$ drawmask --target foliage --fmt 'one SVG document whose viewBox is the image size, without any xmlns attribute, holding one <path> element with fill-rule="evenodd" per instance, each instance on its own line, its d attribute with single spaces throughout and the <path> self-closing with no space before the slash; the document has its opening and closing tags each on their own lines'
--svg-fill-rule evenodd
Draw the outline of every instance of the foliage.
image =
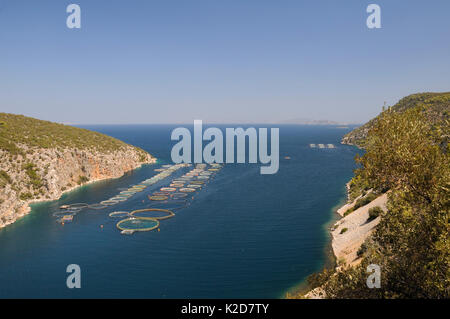
<svg viewBox="0 0 450 319">
<path fill-rule="evenodd" d="M 376 194 L 372 192 L 363 197 L 358 199 L 353 207 L 348 209 L 344 214 L 344 216 L 345 216 L 361 207 L 362 207 L 368 204 L 377 198 L 377 194 Z"/>
<path fill-rule="evenodd" d="M 449 116 L 450 92 L 445 92 L 443 93 L 419 93 L 410 95 L 402 99 L 395 105 L 387 109 L 386 112 L 392 112 L 401 113 L 411 108 L 422 107 L 426 108 L 426 112 L 424 114 L 428 122 L 434 124 L 439 123 Z M 376 117 L 367 123 L 357 128 L 344 136 L 343 141 L 344 143 L 356 145 L 365 149 L 367 141 L 367 136 L 370 129 L 376 124 L 380 117 Z"/>
<path fill-rule="evenodd" d="M 21 193 L 19 197 L 20 199 L 25 201 L 33 198 L 33 195 L 31 193 L 27 192 L 23 193 Z"/>
<path fill-rule="evenodd" d="M 354 201 L 357 197 L 363 195 L 371 188 L 373 188 L 369 184 L 366 178 L 365 179 L 362 173 L 363 173 L 359 168 L 355 173 L 355 177 L 352 178 L 349 184 L 349 197 L 350 201 Z"/>
<path fill-rule="evenodd" d="M 308 286 L 312 289 L 319 287 L 326 283 L 330 278 L 330 276 L 334 273 L 334 269 L 324 269 L 323 271 L 311 274 L 307 279 Z"/>
<path fill-rule="evenodd" d="M 5 184 L 10 184 L 12 183 L 12 179 L 11 178 L 7 173 L 6 171 L 0 170 L 0 187 L 3 187 L 7 185 Z"/>
<path fill-rule="evenodd" d="M 369 214 L 368 221 L 372 221 L 373 220 L 380 216 L 383 212 L 382 208 L 378 206 L 376 206 L 371 208 L 370 208 L 368 212 Z"/>
<path fill-rule="evenodd" d="M 43 182 L 40 176 L 38 175 L 36 166 L 32 163 L 25 163 L 22 168 L 25 170 L 26 174 L 28 177 L 33 188 L 38 189 L 43 186 Z"/>
<path fill-rule="evenodd" d="M 77 181 L 78 185 L 80 185 L 89 181 L 89 178 L 85 176 L 79 176 L 78 183 Z"/>
<path fill-rule="evenodd" d="M 0 145 L 0 149 L 4 149 L 13 155 L 19 154 L 23 154 L 22 146 L 25 145 L 29 147 L 48 148 L 53 148 L 61 150 L 68 148 L 73 148 L 81 150 L 85 150 L 89 149 L 107 152 L 122 150 L 128 145 L 123 142 L 103 134 L 76 127 L 45 121 L 39 120 L 21 115 L 5 113 L 0 113 Z M 136 148 L 140 155 L 141 159 L 145 160 L 146 152 L 140 149 Z"/>
<path fill-rule="evenodd" d="M 378 189 L 390 189 L 387 212 L 382 214 L 382 218 L 371 239 L 373 243 L 361 252 L 363 259 L 360 265 L 340 270 L 323 285 L 326 295 L 331 298 L 450 298 L 450 245 L 449 230 L 450 209 L 449 197 L 450 181 L 449 138 L 450 128 L 448 114 L 450 106 L 450 94 L 441 95 L 422 95 L 405 98 L 398 107 L 383 112 L 372 125 L 365 140 L 366 153 L 358 159 L 368 183 Z M 369 289 L 366 285 L 367 274 L 366 269 L 369 264 L 378 264 L 382 272 L 380 289 Z"/>
</svg>

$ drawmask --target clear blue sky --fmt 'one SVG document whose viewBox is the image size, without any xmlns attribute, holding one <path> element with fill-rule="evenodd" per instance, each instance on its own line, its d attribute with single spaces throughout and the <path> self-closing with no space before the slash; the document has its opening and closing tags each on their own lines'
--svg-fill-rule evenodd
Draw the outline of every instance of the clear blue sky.
<svg viewBox="0 0 450 319">
<path fill-rule="evenodd" d="M 421 1 L 405 0 L 388 1 L 334 0 L 285 1 L 265 0 L 104 1 L 99 0 L 45 1 L 0 0 L 0 111 L 22 114 L 48 120 L 71 123 L 188 123 L 195 119 L 213 122 L 274 122 L 299 118 L 322 119 L 359 123 L 368 120 L 379 112 L 384 101 L 390 104 L 411 93 L 429 91 L 450 91 L 450 0 Z M 380 4 L 382 11 L 382 29 L 375 30 L 366 28 L 366 6 L 371 3 Z M 81 5 L 82 27 L 79 31 L 66 28 L 66 5 L 74 3 Z"/>
</svg>

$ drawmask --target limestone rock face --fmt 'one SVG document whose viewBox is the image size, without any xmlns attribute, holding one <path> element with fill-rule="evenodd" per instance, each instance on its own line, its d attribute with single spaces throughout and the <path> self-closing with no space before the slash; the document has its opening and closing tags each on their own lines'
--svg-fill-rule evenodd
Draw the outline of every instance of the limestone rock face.
<svg viewBox="0 0 450 319">
<path fill-rule="evenodd" d="M 74 148 L 57 149 L 53 148 L 34 148 L 22 145 L 23 153 L 12 156 L 5 150 L 0 149 L 0 171 L 3 175 L 3 182 L 0 186 L 0 228 L 12 223 L 30 211 L 29 204 L 36 201 L 56 200 L 65 192 L 85 183 L 105 179 L 120 177 L 126 172 L 137 168 L 146 163 L 152 163 L 157 160 L 142 150 L 125 144 L 121 149 L 109 151 L 89 150 L 81 150 Z"/>
</svg>

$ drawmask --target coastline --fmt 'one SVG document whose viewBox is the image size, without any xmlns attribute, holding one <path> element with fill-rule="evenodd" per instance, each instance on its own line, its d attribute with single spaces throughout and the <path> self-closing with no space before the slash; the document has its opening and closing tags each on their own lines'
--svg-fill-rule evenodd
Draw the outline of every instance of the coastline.
<svg viewBox="0 0 450 319">
<path fill-rule="evenodd" d="M 348 203 L 349 193 L 348 195 L 349 186 L 348 188 L 349 182 L 347 182 L 345 195 L 340 198 L 339 202 L 330 209 L 331 213 L 330 220 L 323 225 L 323 230 L 326 234 L 327 238 L 327 242 L 323 249 L 324 259 L 322 267 L 319 271 L 324 268 L 335 268 L 337 260 L 336 256 L 333 250 L 333 246 L 332 227 L 341 219 L 341 215 L 338 213 L 339 209 L 340 209 Z M 311 289 L 307 282 L 307 277 L 315 272 L 312 272 L 300 282 L 296 283 L 282 294 L 281 298 L 286 299 L 296 299 L 300 296 L 305 296 Z"/>
<path fill-rule="evenodd" d="M 5 224 L 0 224 L 0 229 L 8 226 L 14 224 L 18 220 L 22 218 L 30 213 L 32 209 L 31 205 L 41 203 L 56 201 L 60 199 L 64 195 L 82 187 L 96 182 L 107 180 L 112 180 L 117 179 L 123 177 L 127 173 L 135 170 L 140 168 L 145 165 L 151 165 L 157 163 L 158 159 L 152 156 L 150 160 L 146 163 L 142 163 L 138 166 L 123 172 L 123 174 L 119 176 L 111 177 L 106 176 L 94 178 L 80 185 L 75 185 L 66 189 L 58 194 L 58 196 L 54 196 L 53 194 L 50 194 L 50 198 L 34 199 L 26 201 L 19 209 L 19 211 L 15 219 L 9 222 L 3 223 Z"/>
<path fill-rule="evenodd" d="M 357 201 L 363 196 L 361 195 L 350 202 L 350 180 L 345 184 L 346 194 L 339 204 L 332 208 L 333 214 L 329 221 L 324 226 L 330 239 L 324 249 L 325 259 L 323 264 L 323 268 L 333 268 L 337 271 L 346 266 L 352 267 L 358 264 L 362 261 L 358 256 L 357 252 L 366 239 L 371 235 L 380 221 L 380 216 L 369 221 L 369 209 L 378 205 L 385 211 L 388 198 L 388 193 L 379 195 L 377 198 L 365 205 L 358 208 L 351 213 L 346 215 L 347 210 L 354 207 Z M 321 287 L 311 289 L 307 282 L 307 276 L 304 280 L 288 289 L 282 297 L 287 299 L 294 298 L 319 299 L 326 298 Z M 342 144 L 349 145 L 360 149 L 362 148 L 343 139 Z"/>
<path fill-rule="evenodd" d="M 369 221 L 369 209 L 376 206 L 380 206 L 385 211 L 388 198 L 388 194 L 384 193 L 366 205 L 362 206 L 345 216 L 344 215 L 346 211 L 354 206 L 358 198 L 351 202 L 348 201 L 334 212 L 340 217 L 334 223 L 330 230 L 331 242 L 331 252 L 334 258 L 334 267 L 337 272 L 343 267 L 352 267 L 357 265 L 363 260 L 359 257 L 357 252 L 366 239 L 371 235 L 380 221 L 380 216 Z M 303 290 L 298 292 L 293 298 L 322 299 L 326 298 L 322 288 L 319 287 L 312 289 L 306 286 Z"/>
</svg>

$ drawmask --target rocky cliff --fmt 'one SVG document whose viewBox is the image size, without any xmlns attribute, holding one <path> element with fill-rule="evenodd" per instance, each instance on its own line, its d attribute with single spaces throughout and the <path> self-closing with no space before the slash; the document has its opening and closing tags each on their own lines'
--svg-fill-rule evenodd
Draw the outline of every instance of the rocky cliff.
<svg viewBox="0 0 450 319">
<path fill-rule="evenodd" d="M 29 205 L 32 201 L 57 200 L 64 192 L 86 183 L 111 178 L 118 178 L 126 172 L 136 168 L 145 163 L 151 163 L 156 160 L 149 154 L 143 150 L 102 134 L 69 126 L 38 120 L 11 114 L 0 113 L 0 228 L 12 223 L 30 211 Z"/>
</svg>

